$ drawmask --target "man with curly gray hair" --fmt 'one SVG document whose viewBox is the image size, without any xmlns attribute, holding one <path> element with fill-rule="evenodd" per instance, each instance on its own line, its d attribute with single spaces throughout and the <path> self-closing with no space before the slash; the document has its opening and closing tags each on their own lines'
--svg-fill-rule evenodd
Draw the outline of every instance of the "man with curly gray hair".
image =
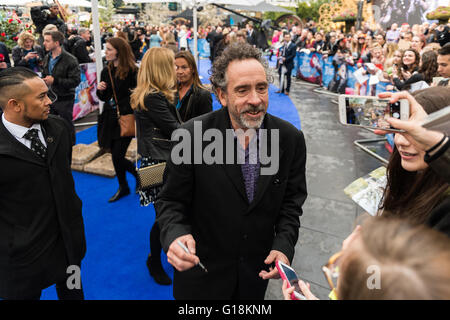
<svg viewBox="0 0 450 320">
<path fill-rule="evenodd" d="M 167 163 L 163 188 L 155 204 L 157 219 L 161 229 L 161 241 L 169 262 L 175 267 L 173 291 L 175 299 L 263 299 L 269 279 L 279 276 L 273 264 L 278 260 L 288 264 L 292 261 L 300 227 L 299 217 L 302 213 L 302 206 L 307 196 L 305 176 L 306 149 L 303 134 L 291 124 L 267 113 L 269 101 L 269 78 L 266 64 L 258 50 L 247 44 L 233 44 L 226 48 L 220 57 L 215 60 L 212 70 L 211 80 L 215 93 L 223 107 L 219 110 L 197 117 L 182 125 L 180 135 L 190 148 L 189 152 L 184 148 L 182 163 L 174 155 L 175 146 Z M 270 162 L 277 162 L 274 171 L 264 171 L 273 164 L 267 161 L 267 150 L 270 150 Z M 207 161 L 204 155 L 214 149 L 215 161 Z M 256 140 L 258 151 L 265 150 L 254 157 L 251 146 Z M 245 154 L 242 163 L 235 161 L 237 153 Z M 198 267 L 200 261 L 207 270 Z"/>
</svg>

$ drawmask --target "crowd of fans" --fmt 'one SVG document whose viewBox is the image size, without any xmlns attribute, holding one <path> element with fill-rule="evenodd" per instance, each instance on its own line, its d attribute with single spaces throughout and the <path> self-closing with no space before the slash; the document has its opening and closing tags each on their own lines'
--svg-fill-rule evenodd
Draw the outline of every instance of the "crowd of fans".
<svg viewBox="0 0 450 320">
<path fill-rule="evenodd" d="M 292 25 L 273 32 L 270 60 L 276 54 L 279 71 L 283 67 L 293 70 L 292 60 L 297 52 L 317 52 L 326 57 L 332 56 L 336 65 L 343 62 L 356 66 L 386 82 L 393 83 L 390 89 L 400 91 L 409 90 L 413 95 L 403 92 L 387 96 L 394 100 L 407 98 L 411 106 L 411 121 L 395 123 L 408 134 L 396 134 L 395 147 L 387 169 L 388 182 L 380 208 L 380 217 L 360 227 L 347 239 L 339 256 L 341 276 L 335 288 L 335 297 L 342 299 L 450 299 L 449 278 L 450 252 L 448 238 L 450 234 L 449 195 L 449 139 L 445 134 L 419 129 L 418 121 L 423 120 L 426 115 L 446 107 L 450 100 L 450 39 L 449 26 L 424 23 L 420 25 L 394 24 L 387 31 L 380 28 L 373 30 L 366 24 L 361 31 L 353 29 L 348 34 L 339 29 L 326 32 L 318 29 L 312 20 L 303 27 Z M 134 164 L 124 158 L 132 137 L 121 135 L 117 119 L 122 115 L 132 114 L 136 116 L 140 152 L 143 157 L 141 167 L 167 161 L 169 148 L 154 143 L 154 138 L 164 141 L 170 140 L 171 133 L 187 120 L 212 111 L 212 101 L 210 93 L 200 82 L 194 57 L 189 53 L 188 39 L 192 39 L 194 30 L 183 25 L 153 26 L 117 25 L 102 29 L 101 42 L 105 52 L 106 65 L 100 75 L 97 96 L 105 103 L 104 112 L 99 118 L 99 145 L 111 150 L 119 185 L 118 191 L 108 200 L 113 203 L 131 192 L 124 174 L 129 171 L 137 178 Z M 56 97 L 50 110 L 70 122 L 74 99 L 74 90 L 80 81 L 79 64 L 95 61 L 91 40 L 91 33 L 87 28 L 74 29 L 65 27 L 51 7 L 50 14 L 43 16 L 34 14 L 37 34 L 21 33 L 18 38 L 18 44 L 12 51 L 12 64 L 8 52 L 3 52 L 4 60 L 0 64 L 0 68 L 5 69 L 14 66 L 22 66 L 39 74 Z M 209 41 L 212 62 L 217 61 L 227 49 L 246 43 L 250 49 L 265 49 L 252 22 L 243 27 L 211 26 L 199 29 L 198 36 Z M 158 258 L 161 250 L 160 231 L 155 223 L 150 234 L 151 255 L 146 259 L 150 274 L 161 284 L 170 284 L 171 280 L 165 273 Z M 377 264 L 383 271 L 383 281 L 390 281 L 380 291 L 371 291 L 366 288 L 367 266 Z M 142 206 L 155 202 L 160 188 L 142 191 L 138 187 Z M 301 292 L 309 299 L 315 299 L 308 286 L 300 281 Z M 293 289 L 284 284 L 283 292 L 288 300 Z M 328 265 L 327 270 L 337 267 L 337 258 Z M 430 86 L 441 86 L 446 88 L 423 89 Z M 289 93 L 290 77 L 285 92 Z M 72 125 L 71 130 L 74 145 L 74 130 Z M 375 69 L 368 67 L 367 63 L 373 64 Z"/>
<path fill-rule="evenodd" d="M 388 31 L 381 28 L 371 29 L 367 23 L 362 30 L 357 30 L 353 26 L 350 32 L 346 33 L 339 29 L 326 32 L 317 29 L 315 24 L 312 20 L 303 28 L 295 25 L 280 31 L 275 31 L 272 38 L 272 49 L 275 51 L 283 46 L 283 35 L 289 33 L 299 52 L 314 52 L 322 54 L 325 60 L 328 56 L 333 56 L 333 64 L 337 65 L 344 62 L 358 68 L 364 67 L 364 73 L 377 76 L 380 81 L 389 83 L 387 90 L 408 90 L 412 91 L 431 86 L 434 78 L 441 77 L 447 79 L 439 85 L 447 85 L 450 74 L 447 68 L 448 62 L 443 56 L 448 56 L 449 48 L 443 49 L 450 40 L 450 25 L 431 23 L 416 24 L 412 26 L 406 23 L 399 25 L 395 22 Z M 356 83 L 355 94 L 360 94 L 361 84 Z M 368 68 L 367 63 L 373 64 L 376 68 Z"/>
</svg>

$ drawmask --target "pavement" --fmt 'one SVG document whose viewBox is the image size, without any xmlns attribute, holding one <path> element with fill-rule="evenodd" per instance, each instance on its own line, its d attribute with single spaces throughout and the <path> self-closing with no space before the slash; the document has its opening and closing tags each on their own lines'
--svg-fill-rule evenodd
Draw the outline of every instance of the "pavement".
<svg viewBox="0 0 450 320">
<path fill-rule="evenodd" d="M 292 265 L 300 279 L 310 283 L 312 292 L 320 299 L 327 299 L 330 289 L 321 269 L 327 262 L 329 257 L 340 250 L 344 239 L 351 233 L 356 224 L 357 218 L 364 214 L 363 210 L 344 194 L 343 189 L 354 180 L 381 166 L 381 162 L 355 146 L 352 141 L 359 139 L 375 139 L 379 137 L 364 129 L 343 126 L 339 122 L 338 105 L 332 102 L 336 97 L 324 94 L 315 93 L 316 86 L 292 79 L 290 97 L 296 107 L 300 117 L 302 130 L 305 136 L 307 151 L 306 177 L 307 181 L 308 196 L 303 208 L 303 214 L 300 220 L 301 226 Z M 278 300 L 283 299 L 281 288 L 282 280 L 270 280 L 265 299 L 270 300 Z"/>
</svg>

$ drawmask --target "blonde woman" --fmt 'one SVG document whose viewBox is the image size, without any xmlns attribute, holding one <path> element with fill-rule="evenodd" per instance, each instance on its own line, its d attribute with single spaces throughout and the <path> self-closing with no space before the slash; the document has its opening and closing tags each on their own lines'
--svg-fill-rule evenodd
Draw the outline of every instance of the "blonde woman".
<svg viewBox="0 0 450 320">
<path fill-rule="evenodd" d="M 172 132 L 180 126 L 179 116 L 175 106 L 176 84 L 176 77 L 174 53 L 169 48 L 153 47 L 143 57 L 138 74 L 137 86 L 131 96 L 131 105 L 134 110 L 136 120 L 138 144 L 138 152 L 141 156 L 141 168 L 154 164 L 166 161 L 170 155 Z M 159 225 L 154 224 L 150 233 L 150 245 L 151 253 L 148 257 L 147 264 L 150 274 L 158 284 L 171 285 L 171 280 L 163 269 L 160 258 L 161 250 Z M 162 186 L 139 191 L 141 205 L 146 206 L 154 202 Z"/>
<path fill-rule="evenodd" d="M 18 45 L 12 49 L 12 58 L 14 62 L 14 66 L 22 66 L 30 69 L 36 72 L 41 72 L 42 66 L 42 62 L 45 55 L 44 50 L 38 45 L 37 45 L 34 37 L 31 33 L 27 32 L 22 32 L 18 38 Z"/>
</svg>

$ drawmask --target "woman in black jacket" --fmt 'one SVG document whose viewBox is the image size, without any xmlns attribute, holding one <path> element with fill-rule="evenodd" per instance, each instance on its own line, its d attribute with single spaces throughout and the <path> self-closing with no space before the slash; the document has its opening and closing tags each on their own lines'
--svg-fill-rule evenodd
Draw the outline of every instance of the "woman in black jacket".
<svg viewBox="0 0 450 320">
<path fill-rule="evenodd" d="M 36 72 L 42 72 L 42 64 L 45 54 L 43 48 L 35 44 L 35 38 L 31 33 L 27 32 L 22 32 L 18 38 L 18 45 L 12 49 L 12 57 L 14 62 L 14 66 L 22 66 L 30 69 Z"/>
<path fill-rule="evenodd" d="M 101 81 L 98 87 L 97 94 L 100 100 L 105 102 L 102 113 L 99 116 L 98 142 L 100 147 L 111 150 L 113 164 L 119 183 L 119 189 L 108 201 L 113 202 L 130 193 L 129 187 L 126 178 L 126 170 L 136 177 L 136 172 L 134 164 L 125 158 L 126 152 L 131 141 L 132 137 L 120 137 L 120 127 L 118 121 L 118 110 L 121 115 L 133 114 L 133 111 L 130 105 L 130 95 L 132 90 L 136 87 L 137 69 L 131 49 L 129 45 L 124 39 L 116 37 L 117 38 L 109 38 L 106 42 L 106 59 L 108 63 L 101 73 Z"/>
<path fill-rule="evenodd" d="M 164 162 L 169 158 L 172 145 L 171 138 L 172 132 L 181 126 L 181 120 L 174 104 L 176 99 L 176 80 L 174 60 L 174 53 L 168 48 L 154 47 L 147 51 L 142 60 L 138 76 L 137 86 L 131 96 L 131 104 L 135 113 L 138 144 L 138 152 L 141 156 L 141 168 L 158 163 Z M 171 280 L 163 269 L 160 258 L 161 254 L 160 231 L 159 227 L 155 222 L 150 232 L 150 253 L 147 259 L 147 266 L 151 275 L 157 283 L 165 285 L 171 284 Z M 158 186 L 150 189 L 140 190 L 140 202 L 142 206 L 146 206 L 154 202 L 162 187 Z"/>
<path fill-rule="evenodd" d="M 190 119 L 212 111 L 212 97 L 210 92 L 203 87 L 199 77 L 195 60 L 192 54 L 188 51 L 180 51 L 175 56 L 176 73 L 178 85 L 178 93 L 176 101 L 176 106 L 183 122 L 187 121 Z"/>
</svg>

